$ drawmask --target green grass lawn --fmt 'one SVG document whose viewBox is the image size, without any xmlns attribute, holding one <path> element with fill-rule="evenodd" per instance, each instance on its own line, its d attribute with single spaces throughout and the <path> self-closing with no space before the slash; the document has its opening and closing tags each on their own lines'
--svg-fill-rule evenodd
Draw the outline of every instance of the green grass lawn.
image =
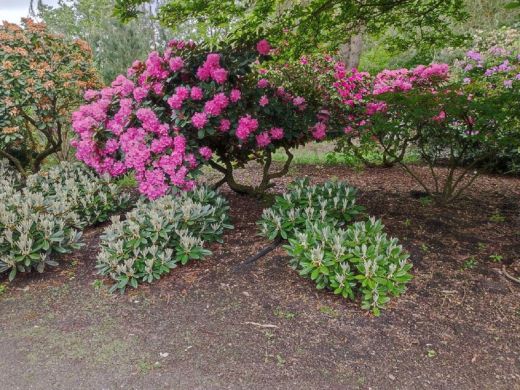
<svg viewBox="0 0 520 390">
<path fill-rule="evenodd" d="M 319 143 L 312 142 L 291 150 L 294 156 L 293 164 L 300 165 L 326 165 L 349 166 L 357 168 L 363 168 L 363 163 L 352 155 L 348 155 L 341 153 L 335 151 L 335 144 L 332 140 Z M 381 154 L 376 151 L 366 153 L 364 156 L 370 163 L 377 164 L 382 164 Z M 283 162 L 288 158 L 283 150 L 279 150 L 273 154 L 273 160 L 279 162 Z M 420 157 L 415 154 L 409 154 L 405 156 L 405 162 L 409 163 L 418 162 Z"/>
</svg>

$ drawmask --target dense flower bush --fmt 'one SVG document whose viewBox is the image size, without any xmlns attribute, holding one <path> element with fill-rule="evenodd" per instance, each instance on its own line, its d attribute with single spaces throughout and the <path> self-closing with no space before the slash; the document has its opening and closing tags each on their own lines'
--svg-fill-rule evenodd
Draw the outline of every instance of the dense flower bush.
<svg viewBox="0 0 520 390">
<path fill-rule="evenodd" d="M 136 288 L 139 283 L 157 280 L 179 264 L 185 265 L 189 260 L 203 258 L 211 253 L 203 247 L 205 242 L 220 242 L 224 229 L 232 228 L 228 218 L 228 205 L 224 198 L 215 192 L 204 187 L 198 187 L 191 191 L 167 195 L 152 202 L 140 202 L 135 209 L 128 213 L 122 222 L 119 217 L 113 217 L 111 225 L 106 228 L 101 238 L 101 250 L 97 259 L 97 268 L 100 274 L 110 276 L 116 283 L 112 286 L 111 291 L 119 289 L 123 292 L 127 286 Z"/>
<path fill-rule="evenodd" d="M 388 166 L 398 164 L 415 179 L 425 192 L 441 202 L 448 202 L 460 196 L 478 177 L 479 169 L 488 161 L 504 155 L 510 158 L 519 152 L 519 114 L 520 110 L 518 52 L 512 39 L 510 43 L 507 49 L 495 45 L 483 52 L 468 51 L 466 58 L 454 67 L 447 64 L 421 65 L 411 69 L 385 70 L 373 76 L 355 69 L 346 69 L 345 65 L 328 56 L 302 57 L 298 63 L 269 67 L 266 76 L 287 87 L 323 104 L 321 113 L 327 117 L 327 123 L 334 129 L 342 129 L 344 135 L 337 140 L 338 150 L 350 159 L 354 158 L 366 164 L 371 164 L 365 156 L 379 155 L 381 163 Z M 406 159 L 410 154 L 416 155 L 431 168 L 429 178 L 418 172 Z M 448 169 L 432 169 L 441 165 Z"/>
<path fill-rule="evenodd" d="M 44 24 L 34 22 L 30 19 L 23 19 L 21 26 L 5 22 L 0 27 L 0 158 L 7 158 L 24 175 L 37 172 L 46 157 L 60 151 L 70 129 L 70 112 L 78 106 L 84 90 L 97 87 L 99 83 L 92 61 L 92 54 L 87 44 L 80 40 L 70 42 L 48 32 Z"/>
<path fill-rule="evenodd" d="M 413 266 L 408 260 L 409 256 L 395 238 L 389 238 L 383 231 L 384 227 L 379 219 L 371 218 L 367 221 L 354 223 L 344 228 L 336 228 L 330 225 L 311 222 L 306 230 L 298 231 L 285 247 L 292 259 L 291 264 L 302 276 L 309 277 L 316 283 L 318 289 L 328 289 L 346 298 L 354 299 L 360 294 L 363 309 L 371 310 L 374 315 L 379 315 L 381 309 L 389 302 L 391 297 L 401 295 L 406 289 L 405 284 L 411 280 L 410 270 Z"/>
<path fill-rule="evenodd" d="M 319 222 L 324 225 L 336 226 L 340 224 L 344 224 L 352 220 L 364 209 L 356 203 L 356 189 L 341 182 L 327 182 L 321 185 L 310 185 L 309 179 L 301 179 L 292 183 L 289 187 L 289 191 L 275 198 L 274 206 L 264 210 L 259 223 L 261 234 L 270 240 L 278 238 L 287 239 L 294 236 L 295 232 L 305 230 L 309 221 Z"/>
<path fill-rule="evenodd" d="M 447 202 L 457 198 L 471 185 L 478 176 L 480 164 L 502 150 L 507 145 L 518 145 L 518 86 L 520 82 L 511 73 L 502 80 L 503 72 L 497 77 L 486 70 L 482 71 L 477 64 L 473 80 L 466 76 L 460 83 L 446 64 L 438 68 L 443 72 L 426 84 L 416 84 L 395 90 L 391 89 L 379 95 L 375 86 L 373 93 L 375 102 L 380 105 L 369 121 L 367 129 L 396 160 L 423 188 L 426 192 L 442 202 Z M 416 149 L 424 162 L 429 165 L 431 174 L 429 181 L 422 178 L 414 171 L 413 167 L 403 161 L 404 154 L 412 148 Z M 497 68 L 512 68 L 518 74 L 518 59 L 510 61 L 504 60 Z M 446 167 L 445 171 L 433 170 L 439 164 Z M 432 69 L 433 65 L 423 69 Z M 511 81 L 511 93 L 508 89 Z"/>
<path fill-rule="evenodd" d="M 28 272 L 34 269 L 42 273 L 46 265 L 54 265 L 58 264 L 50 258 L 53 253 L 68 253 L 79 247 L 79 241 L 81 234 L 78 228 L 82 225 L 77 214 L 73 212 L 66 201 L 57 197 L 46 197 L 40 192 L 31 192 L 27 189 L 17 190 L 17 172 L 10 175 L 5 175 L 10 170 L 5 168 L 7 164 L 4 159 L 0 164 L 0 169 L 4 175 L 0 178 L 0 273 L 10 271 L 8 279 L 12 280 L 18 272 Z"/>
<path fill-rule="evenodd" d="M 135 172 L 140 191 L 151 199 L 165 195 L 171 186 L 190 190 L 194 185 L 193 178 L 201 164 L 207 163 L 224 174 L 231 188 L 240 192 L 247 192 L 248 188 L 237 184 L 233 177 L 233 167 L 254 159 L 263 162 L 266 166 L 260 189 L 265 191 L 275 174 L 269 173 L 272 150 L 285 147 L 290 160 L 289 148 L 312 139 L 323 139 L 327 127 L 316 116 L 316 111 L 303 97 L 293 95 L 282 87 L 278 88 L 263 77 L 261 71 L 256 71 L 255 62 L 261 61 L 270 53 L 265 41 L 258 45 L 258 53 L 245 49 L 229 48 L 215 54 L 191 42 L 171 41 L 164 53 L 152 52 L 144 62 L 136 61 L 126 75 L 117 77 L 110 87 L 98 91 L 90 90 L 85 93 L 85 99 L 89 102 L 73 114 L 73 127 L 78 136 L 73 145 L 77 147 L 77 157 L 100 173 L 118 176 L 130 171 Z M 220 159 L 219 165 L 213 157 Z"/>
<path fill-rule="evenodd" d="M 362 307 L 378 315 L 391 296 L 398 296 L 406 290 L 404 286 L 411 278 L 409 271 L 412 266 L 408 261 L 408 255 L 394 238 L 388 238 L 383 232 L 381 221 L 371 218 L 365 222 L 353 222 L 354 218 L 364 209 L 356 204 L 356 190 L 340 182 L 327 182 L 321 185 L 311 186 L 306 178 L 290 184 L 289 191 L 282 196 L 277 197 L 273 206 L 265 210 L 259 222 L 261 234 L 271 240 L 283 238 L 289 242 L 284 247 L 292 258 L 291 266 L 299 271 L 300 275 L 311 278 L 316 284 L 318 289 L 328 289 L 347 298 L 354 299 L 360 294 L 362 298 Z"/>
<path fill-rule="evenodd" d="M 505 28 L 484 36 L 476 35 L 473 47 L 465 53 L 464 57 L 455 62 L 455 75 L 463 84 L 465 89 L 475 103 L 480 105 L 479 113 L 482 120 L 496 123 L 496 138 L 500 140 L 500 147 L 484 159 L 479 154 L 479 148 L 470 150 L 467 160 L 467 164 L 475 163 L 483 168 L 494 171 L 520 173 L 520 30 L 513 28 Z M 480 127 L 480 123 L 476 123 L 476 128 Z"/>
<path fill-rule="evenodd" d="M 83 224 L 88 226 L 106 221 L 116 212 L 130 208 L 130 197 L 128 193 L 123 193 L 119 187 L 107 177 L 101 177 L 80 163 L 72 163 L 62 162 L 57 166 L 50 169 L 28 177 L 26 184 L 27 190 L 31 192 L 41 192 L 47 198 L 55 197 L 67 202 L 71 210 L 77 214 Z"/>
</svg>

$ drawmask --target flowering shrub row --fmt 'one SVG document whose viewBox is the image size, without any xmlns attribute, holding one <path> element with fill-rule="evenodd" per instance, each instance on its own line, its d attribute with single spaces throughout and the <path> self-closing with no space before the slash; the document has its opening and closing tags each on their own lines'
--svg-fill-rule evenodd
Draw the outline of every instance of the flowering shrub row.
<svg viewBox="0 0 520 390">
<path fill-rule="evenodd" d="M 136 288 L 139 283 L 152 282 L 159 279 L 179 264 L 185 265 L 189 260 L 202 258 L 210 254 L 210 251 L 204 248 L 204 242 L 220 242 L 224 229 L 232 229 L 228 217 L 228 203 L 214 191 L 202 187 L 198 187 L 189 192 L 170 194 L 151 202 L 140 202 L 135 209 L 127 213 L 123 222 L 117 217 L 112 217 L 112 224 L 106 228 L 101 238 L 101 250 L 97 259 L 97 268 L 100 274 L 110 276 L 115 282 L 110 291 L 118 289 L 123 292 L 127 286 Z"/>
<path fill-rule="evenodd" d="M 331 57 L 303 58 L 299 63 L 270 69 L 265 77 L 277 80 L 286 79 L 286 87 L 298 91 L 305 90 L 306 79 L 310 88 L 306 96 L 322 97 L 333 129 L 342 128 L 344 135 L 338 142 L 339 149 L 350 156 L 354 155 L 364 162 L 363 152 L 374 150 L 382 155 L 382 160 L 385 165 L 400 164 L 426 192 L 444 202 L 457 198 L 476 178 L 475 169 L 488 159 L 502 152 L 515 150 L 519 147 L 520 77 L 519 53 L 493 46 L 485 52 L 469 51 L 466 59 L 451 67 L 446 64 L 421 65 L 411 69 L 385 70 L 372 77 L 367 73 L 346 69 L 342 63 L 334 61 Z M 430 167 L 431 177 L 424 180 L 404 159 L 409 150 L 417 151 L 420 156 Z M 445 170 L 432 169 L 440 165 L 446 166 Z"/>
<path fill-rule="evenodd" d="M 258 42 L 256 54 L 249 50 L 212 53 L 190 42 L 171 41 L 164 53 L 152 52 L 145 62 L 136 61 L 125 76 L 121 75 L 110 86 L 99 91 L 90 90 L 85 93 L 86 104 L 73 114 L 73 127 L 78 137 L 72 143 L 77 149 L 77 157 L 98 172 L 118 176 L 129 171 L 135 172 L 141 192 L 152 200 L 166 194 L 171 185 L 181 189 L 191 189 L 194 185 L 193 177 L 200 165 L 210 161 L 214 156 L 227 165 L 220 170 L 227 173 L 233 163 L 243 164 L 251 159 L 262 159 L 274 149 L 299 145 L 311 139 L 322 139 L 325 135 L 325 125 L 317 119 L 314 108 L 307 105 L 305 98 L 293 95 L 283 88 L 276 87 L 255 70 L 254 62 L 263 60 L 271 51 L 267 41 Z"/>
<path fill-rule="evenodd" d="M 115 185 L 91 173 L 81 164 L 68 164 L 64 163 L 45 172 L 29 176 L 24 187 L 20 175 L 9 166 L 6 160 L 0 160 L 0 273 L 10 271 L 9 278 L 13 279 L 18 272 L 28 272 L 34 269 L 42 273 L 47 265 L 58 265 L 52 255 L 59 253 L 69 253 L 80 247 L 81 230 L 86 226 L 106 220 L 110 214 L 128 206 L 128 197 L 120 192 Z"/>
<path fill-rule="evenodd" d="M 408 260 L 408 255 L 394 238 L 388 238 L 383 232 L 382 222 L 371 217 L 368 221 L 351 223 L 353 219 L 362 211 L 362 207 L 356 205 L 356 191 L 343 183 L 327 182 L 318 186 L 310 186 L 308 180 L 298 180 L 289 187 L 290 191 L 276 198 L 275 204 L 270 208 L 265 210 L 259 223 L 262 235 L 270 239 L 281 238 L 288 239 L 288 244 L 284 247 L 292 258 L 291 266 L 299 271 L 300 275 L 311 278 L 316 284 L 318 289 L 328 289 L 347 298 L 354 299 L 361 294 L 362 307 L 378 315 L 391 296 L 397 296 L 405 291 L 405 284 L 412 278 L 408 271 L 413 267 Z"/>
</svg>

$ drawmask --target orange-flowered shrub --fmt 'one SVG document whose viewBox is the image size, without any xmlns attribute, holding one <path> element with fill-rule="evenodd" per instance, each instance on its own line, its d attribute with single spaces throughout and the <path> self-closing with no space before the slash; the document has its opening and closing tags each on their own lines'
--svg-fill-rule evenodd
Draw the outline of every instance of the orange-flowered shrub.
<svg viewBox="0 0 520 390">
<path fill-rule="evenodd" d="M 70 112 L 77 107 L 84 91 L 89 88 L 99 87 L 99 78 L 93 66 L 91 50 L 87 43 L 81 40 L 69 41 L 60 36 L 50 33 L 44 24 L 35 22 L 30 19 L 22 19 L 21 25 L 4 22 L 0 27 L 0 157 L 6 157 L 24 176 L 29 172 L 37 172 L 47 157 L 60 151 L 65 142 L 70 126 Z"/>
</svg>

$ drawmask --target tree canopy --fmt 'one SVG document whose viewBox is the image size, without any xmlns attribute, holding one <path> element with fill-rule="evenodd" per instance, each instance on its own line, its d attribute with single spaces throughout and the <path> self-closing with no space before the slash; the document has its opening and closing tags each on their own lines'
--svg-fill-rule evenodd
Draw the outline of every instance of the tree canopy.
<svg viewBox="0 0 520 390">
<path fill-rule="evenodd" d="M 235 42 L 255 40 L 259 38 L 266 38 L 276 46 L 283 48 L 283 56 L 295 58 L 304 53 L 337 49 L 354 35 L 360 32 L 378 33 L 392 25 L 399 33 L 393 44 L 406 47 L 418 41 L 434 44 L 441 39 L 443 42 L 460 40 L 461 35 L 454 32 L 450 27 L 452 22 L 463 20 L 466 16 L 463 0 L 375 0 L 371 1 L 357 0 L 299 0 L 295 1 L 279 0 L 170 0 L 159 8 L 158 17 L 163 25 L 169 27 L 175 32 L 183 32 L 214 44 L 221 41 Z M 116 0 L 115 14 L 123 20 L 127 21 L 138 16 L 143 8 L 151 0 Z"/>
</svg>

